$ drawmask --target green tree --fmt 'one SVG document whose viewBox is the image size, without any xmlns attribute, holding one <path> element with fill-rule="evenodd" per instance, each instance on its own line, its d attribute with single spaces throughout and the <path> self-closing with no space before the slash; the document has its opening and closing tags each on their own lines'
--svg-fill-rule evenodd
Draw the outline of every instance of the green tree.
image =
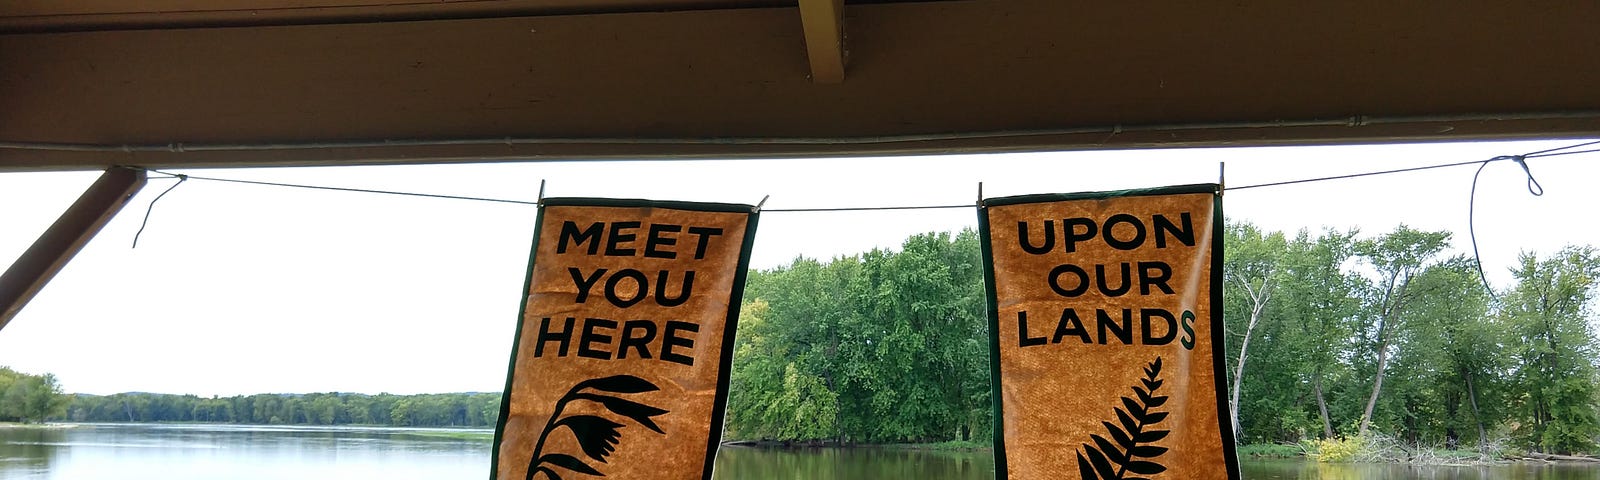
<svg viewBox="0 0 1600 480">
<path fill-rule="evenodd" d="M 1487 292 L 1479 284 L 1476 261 L 1463 256 L 1457 256 L 1426 267 L 1413 281 L 1413 288 L 1421 293 L 1410 307 L 1409 319 L 1395 332 L 1397 356 L 1392 367 L 1397 379 L 1392 397 L 1396 407 L 1390 417 L 1399 432 L 1412 442 L 1444 442 L 1453 446 L 1469 432 L 1480 443 L 1486 440 L 1485 416 L 1493 409 L 1480 408 L 1478 399 L 1483 397 L 1482 387 L 1496 384 L 1503 356 L 1497 341 L 1496 326 L 1490 321 Z"/>
<path fill-rule="evenodd" d="M 1595 365 L 1596 349 L 1592 324 L 1594 320 L 1593 304 L 1597 285 L 1600 281 L 1600 257 L 1593 247 L 1568 246 L 1544 261 L 1530 253 L 1521 254 L 1519 267 L 1513 271 L 1517 282 L 1504 296 L 1501 317 L 1509 332 L 1508 344 L 1517 356 L 1514 378 L 1518 399 L 1514 408 L 1519 423 L 1516 432 L 1530 447 L 1549 452 L 1583 452 L 1594 448 L 1594 438 L 1600 434 L 1600 421 L 1596 417 L 1597 374 Z"/>
<path fill-rule="evenodd" d="M 8 368 L 0 367 L 0 387 L 5 387 L 0 393 L 0 419 L 9 418 L 26 422 L 43 422 L 48 418 L 61 416 L 65 414 L 70 399 L 63 393 L 54 374 L 31 375 L 13 371 Z"/>
<path fill-rule="evenodd" d="M 1292 319 L 1287 337 L 1293 339 L 1286 347 L 1283 364 L 1297 372 L 1299 391 L 1309 386 L 1311 400 L 1315 405 L 1315 415 L 1324 439 L 1335 436 L 1334 423 L 1329 412 L 1328 377 L 1349 377 L 1348 365 L 1340 360 L 1348 351 L 1358 322 L 1361 304 L 1358 295 L 1364 280 L 1357 274 L 1348 271 L 1344 268 L 1354 254 L 1356 230 L 1342 231 L 1326 230 L 1313 240 L 1307 231 L 1301 231 L 1291 245 L 1292 254 L 1285 277 L 1281 304 L 1287 307 L 1284 314 Z"/>
<path fill-rule="evenodd" d="M 1362 240 L 1356 244 L 1356 250 L 1375 271 L 1376 277 L 1369 299 L 1370 317 L 1373 323 L 1370 328 L 1371 342 L 1375 362 L 1371 391 L 1359 422 L 1358 435 L 1366 435 L 1383 386 L 1387 366 L 1394 346 L 1396 333 L 1410 316 L 1413 304 L 1424 294 L 1412 286 L 1412 281 L 1430 262 L 1432 258 L 1447 246 L 1450 236 L 1449 232 L 1424 232 L 1401 225 L 1395 231 L 1374 239 Z"/>
<path fill-rule="evenodd" d="M 824 263 L 801 257 L 785 267 L 750 273 L 744 310 L 735 347 L 728 421 L 730 437 L 789 441 L 896 442 L 961 439 L 985 436 L 990 431 L 987 332 L 977 234 L 969 230 L 958 234 L 940 233 L 912 236 L 897 251 L 877 250 Z"/>
<path fill-rule="evenodd" d="M 1228 332 L 1240 332 L 1238 321 L 1243 321 L 1242 333 L 1233 336 L 1228 343 L 1238 345 L 1237 353 L 1230 351 L 1230 361 L 1233 365 L 1230 377 L 1230 418 L 1234 432 L 1242 432 L 1239 415 L 1240 396 L 1252 338 L 1263 318 L 1268 317 L 1267 308 L 1273 301 L 1280 286 L 1284 272 L 1282 265 L 1289 261 L 1286 241 L 1280 232 L 1264 233 L 1249 222 L 1229 222 L 1225 224 L 1223 242 L 1227 247 L 1224 251 L 1224 308 L 1237 305 L 1244 313 L 1231 315 L 1225 310 L 1224 319 Z"/>
</svg>

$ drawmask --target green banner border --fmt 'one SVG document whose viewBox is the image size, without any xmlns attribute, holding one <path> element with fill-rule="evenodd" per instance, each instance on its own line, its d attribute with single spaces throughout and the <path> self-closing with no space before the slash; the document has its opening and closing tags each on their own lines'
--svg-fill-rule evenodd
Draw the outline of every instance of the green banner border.
<svg viewBox="0 0 1600 480">
<path fill-rule="evenodd" d="M 991 393 L 993 408 L 995 479 L 1002 480 L 1009 478 L 1005 449 L 1003 403 L 1000 381 L 1000 347 L 997 291 L 994 280 L 993 256 L 987 207 L 1080 200 L 1204 193 L 1213 194 L 1210 297 L 1212 351 L 1220 436 L 1228 479 L 1239 480 L 1241 476 L 1228 402 L 1228 379 L 1226 373 L 1225 325 L 1222 320 L 1223 242 L 1224 215 L 1222 209 L 1222 188 L 1220 184 L 1190 184 L 1162 187 L 1109 191 L 1019 195 L 981 200 L 978 210 L 978 227 L 983 258 L 989 321 L 991 353 Z"/>
<path fill-rule="evenodd" d="M 998 306 L 988 212 L 981 199 L 977 211 L 979 232 L 987 307 L 986 311 L 990 341 L 990 356 L 992 419 L 992 451 L 994 459 L 996 480 L 1005 480 L 1009 474 L 1005 452 L 1003 402 L 1001 395 L 1000 347 L 998 317 Z"/>
<path fill-rule="evenodd" d="M 1224 221 L 1221 185 L 1215 185 L 1217 189 L 1213 197 L 1214 206 L 1211 260 L 1211 300 L 1210 311 L 1212 312 L 1211 327 L 1214 375 L 1217 385 L 1216 393 L 1218 409 L 1219 429 L 1222 439 L 1222 445 L 1229 479 L 1238 480 L 1242 478 L 1236 450 L 1237 434 L 1233 431 L 1228 397 L 1229 383 L 1226 371 L 1226 336 L 1224 319 L 1223 290 L 1224 226 Z"/>
<path fill-rule="evenodd" d="M 717 384 L 717 393 L 714 399 L 710 431 L 702 474 L 702 480 L 711 480 L 716 456 L 720 446 L 731 374 L 731 363 L 744 287 L 747 278 L 759 215 L 757 207 L 745 204 L 580 197 L 554 197 L 541 200 L 535 222 L 535 226 L 523 288 L 520 292 L 516 331 L 514 335 L 500 411 L 491 448 L 490 480 L 497 479 L 502 438 L 511 407 L 511 390 L 516 373 L 515 368 L 522 336 L 527 306 L 527 297 L 532 285 L 532 275 L 544 223 L 545 206 L 577 206 L 639 208 L 660 208 L 686 211 L 748 214 L 747 224 L 729 300 L 729 308 L 726 315 Z"/>
</svg>

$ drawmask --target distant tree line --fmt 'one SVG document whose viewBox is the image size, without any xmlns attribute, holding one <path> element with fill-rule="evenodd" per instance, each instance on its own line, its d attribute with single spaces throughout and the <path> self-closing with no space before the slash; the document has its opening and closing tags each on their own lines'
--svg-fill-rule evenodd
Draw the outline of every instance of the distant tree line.
<svg viewBox="0 0 1600 480">
<path fill-rule="evenodd" d="M 77 422 L 183 422 L 306 425 L 366 425 L 408 427 L 494 427 L 498 416 L 501 395 L 497 393 L 461 393 L 412 395 L 332 393 L 290 394 L 262 394 L 206 398 L 190 395 L 143 393 L 123 393 L 103 396 L 76 394 L 66 407 L 62 419 Z"/>
<path fill-rule="evenodd" d="M 1229 220 L 1224 226 L 1224 312 L 1231 421 L 1241 442 L 1286 442 L 1379 433 L 1417 444 L 1475 446 L 1503 443 L 1551 453 L 1594 452 L 1600 433 L 1600 348 L 1595 337 L 1597 287 L 1600 283 L 1600 252 L 1589 246 L 1570 246 L 1545 256 L 1524 252 L 1512 272 L 1516 283 L 1499 292 L 1485 290 L 1473 258 L 1445 253 L 1451 234 L 1402 227 L 1376 236 L 1333 230 L 1284 234 Z M 968 231 L 914 235 L 896 251 L 878 249 L 825 262 L 799 257 L 786 266 L 750 272 L 734 349 L 725 431 L 728 439 L 852 443 L 987 441 L 992 434 L 988 329 L 978 236 Z M 0 367 L 0 419 L 93 421 L 488 427 L 494 425 L 500 402 L 497 392 L 422 395 L 270 394 L 218 398 L 138 393 L 72 396 L 69 404 L 49 400 L 60 391 L 52 376 L 27 376 Z"/>
<path fill-rule="evenodd" d="M 51 374 L 33 375 L 18 372 L 7 367 L 0 367 L 0 422 L 19 422 L 28 423 L 41 422 L 51 417 L 60 415 L 65 409 L 68 399 L 63 393 L 55 376 Z"/>
</svg>

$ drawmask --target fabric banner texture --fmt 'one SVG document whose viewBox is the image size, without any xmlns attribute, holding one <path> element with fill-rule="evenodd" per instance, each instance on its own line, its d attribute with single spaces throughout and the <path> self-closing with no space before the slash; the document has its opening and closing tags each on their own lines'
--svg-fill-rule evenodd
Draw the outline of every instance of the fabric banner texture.
<svg viewBox="0 0 1600 480">
<path fill-rule="evenodd" d="M 757 219 L 754 207 L 746 205 L 552 197 L 541 201 L 522 314 L 518 327 L 492 455 L 492 480 L 572 480 L 589 478 L 671 480 L 709 479 L 723 424 L 733 337 Z"/>
<path fill-rule="evenodd" d="M 979 211 L 986 267 L 993 352 L 997 478 L 1035 480 L 1078 479 L 1239 479 L 1239 471 L 1227 411 L 1221 309 L 1221 204 L 1218 185 L 1204 184 L 1129 191 L 1038 195 L 986 199 Z"/>
</svg>

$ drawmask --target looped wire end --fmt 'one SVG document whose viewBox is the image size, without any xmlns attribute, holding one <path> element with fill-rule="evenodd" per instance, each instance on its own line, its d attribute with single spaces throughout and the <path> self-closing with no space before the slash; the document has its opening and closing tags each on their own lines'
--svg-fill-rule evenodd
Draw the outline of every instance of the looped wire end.
<svg viewBox="0 0 1600 480">
<path fill-rule="evenodd" d="M 1537 196 L 1543 196 L 1544 190 L 1532 174 L 1530 169 L 1526 163 L 1526 156 L 1517 155 L 1510 158 L 1515 162 L 1523 169 L 1527 177 L 1527 183 L 1530 194 Z"/>
</svg>

